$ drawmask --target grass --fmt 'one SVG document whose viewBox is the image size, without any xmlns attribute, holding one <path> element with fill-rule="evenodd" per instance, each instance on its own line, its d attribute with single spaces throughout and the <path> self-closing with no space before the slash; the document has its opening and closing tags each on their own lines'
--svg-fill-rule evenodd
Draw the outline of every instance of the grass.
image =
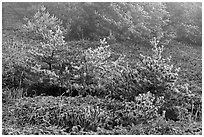
<svg viewBox="0 0 204 137">
<path fill-rule="evenodd" d="M 180 121 L 176 122 L 172 121 L 167 121 L 160 116 L 152 121 L 150 123 L 146 124 L 141 121 L 138 123 L 132 123 L 137 116 L 138 110 L 132 108 L 135 108 L 134 103 L 126 103 L 122 101 L 113 100 L 109 99 L 100 99 L 96 97 L 89 96 L 85 97 L 65 97 L 39 96 L 34 98 L 26 97 L 12 101 L 14 102 L 9 101 L 3 104 L 3 134 L 16 135 L 41 135 L 46 134 L 57 135 L 76 134 L 80 135 L 87 134 L 107 134 L 111 135 L 124 134 L 141 134 L 182 134 L 202 134 L 202 123 L 193 121 L 190 123 Z M 135 111 L 136 115 L 131 114 Z"/>
</svg>

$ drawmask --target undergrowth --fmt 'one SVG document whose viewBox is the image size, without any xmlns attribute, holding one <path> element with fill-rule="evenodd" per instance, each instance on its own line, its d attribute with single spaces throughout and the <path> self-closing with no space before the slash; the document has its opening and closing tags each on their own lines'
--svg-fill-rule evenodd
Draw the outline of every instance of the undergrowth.
<svg viewBox="0 0 204 137">
<path fill-rule="evenodd" d="M 23 134 L 27 135 L 34 134 L 60 134 L 95 135 L 102 134 L 113 135 L 122 134 L 126 135 L 169 134 L 177 135 L 190 134 L 201 134 L 202 130 L 200 122 L 202 119 L 201 99 L 199 94 L 193 93 L 188 87 L 188 85 L 182 85 L 177 82 L 178 76 L 176 72 L 177 70 L 170 73 L 173 67 L 168 64 L 170 59 L 165 60 L 161 56 L 163 48 L 154 47 L 153 50 L 155 53 L 153 57 L 141 55 L 141 67 L 135 67 L 131 69 L 130 65 L 125 68 L 123 60 L 105 60 L 106 58 L 110 58 L 111 54 L 106 57 L 103 55 L 105 61 L 99 58 L 102 62 L 91 60 L 90 55 L 90 51 L 99 57 L 99 53 L 107 54 L 107 52 L 103 52 L 96 50 L 88 49 L 89 53 L 85 52 L 89 57 L 89 69 L 88 73 L 94 72 L 97 82 L 95 85 L 86 83 L 81 83 L 75 84 L 75 90 L 77 86 L 79 93 L 76 97 L 66 97 L 71 94 L 63 94 L 57 97 L 51 96 L 46 96 L 26 97 L 25 93 L 23 89 L 10 89 L 8 88 L 3 90 L 3 134 Z M 100 77 L 107 71 L 110 66 L 113 68 L 116 67 L 114 72 L 105 73 L 108 77 Z M 99 66 L 103 66 L 108 67 L 101 73 L 99 73 Z M 161 69 L 166 69 L 167 76 L 161 73 Z M 100 96 L 99 92 L 106 92 L 104 96 Z M 114 66 L 110 63 L 115 63 L 119 63 Z M 101 45 L 100 49 L 106 48 Z M 150 87 L 148 90 L 143 87 Z M 173 79 L 170 81 L 168 76 Z M 155 82 L 154 84 L 148 83 L 150 82 Z M 120 65 L 124 66 L 119 69 Z M 85 88 L 89 89 L 89 93 L 86 89 Z M 174 78 L 175 73 L 177 77 Z M 138 79 L 141 81 L 144 83 L 139 82 Z M 86 97 L 85 95 L 81 93 L 86 93 Z M 160 89 L 161 85 L 163 89 Z M 133 94 L 137 91 L 137 94 Z M 146 77 L 148 75 L 151 77 Z"/>
</svg>

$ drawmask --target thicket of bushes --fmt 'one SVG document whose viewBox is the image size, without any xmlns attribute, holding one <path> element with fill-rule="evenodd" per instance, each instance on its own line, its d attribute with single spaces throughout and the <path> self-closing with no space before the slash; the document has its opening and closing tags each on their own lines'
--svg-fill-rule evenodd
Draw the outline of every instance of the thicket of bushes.
<svg viewBox="0 0 204 137">
<path fill-rule="evenodd" d="M 198 45 L 202 45 L 202 3 L 198 2 L 138 2 L 87 2 L 65 3 L 61 2 L 51 3 L 47 2 L 37 3 L 6 3 L 6 2 L 2 4 L 3 26 L 4 29 L 19 29 L 21 24 L 24 23 L 24 17 L 30 18 L 38 9 L 41 5 L 45 5 L 47 7 L 47 11 L 59 18 L 63 21 L 63 26 L 65 29 L 65 37 L 66 41 L 73 40 L 80 40 L 84 39 L 89 40 L 98 40 L 104 37 L 108 37 L 112 40 L 123 41 L 129 40 L 133 41 L 137 43 L 149 43 L 149 40 L 156 36 L 161 36 L 161 41 L 165 43 L 171 39 L 175 39 L 179 41 L 190 43 Z M 27 37 L 33 38 L 32 34 Z"/>
<path fill-rule="evenodd" d="M 202 111 L 201 107 L 202 103 L 201 96 L 191 92 L 187 85 L 178 84 L 179 74 L 179 68 L 175 67 L 171 62 L 171 58 L 164 58 L 162 54 L 165 47 L 159 45 L 160 37 L 154 37 L 150 42 L 152 46 L 152 54 L 148 56 L 141 54 L 135 62 L 130 62 L 125 55 L 114 52 L 111 48 L 112 44 L 107 43 L 106 39 L 102 39 L 97 43 L 92 43 L 94 46 L 84 40 L 80 43 L 65 42 L 64 38 L 64 27 L 62 27 L 63 22 L 54 16 L 49 14 L 43 5 L 31 19 L 26 19 L 26 22 L 22 29 L 24 35 L 32 34 L 35 39 L 35 43 L 31 46 L 25 41 L 21 42 L 9 41 L 3 41 L 3 101 L 4 105 L 12 104 L 12 107 L 7 108 L 3 111 L 13 117 L 13 121 L 7 121 L 23 127 L 39 125 L 49 127 L 58 126 L 64 130 L 62 134 L 136 134 L 184 134 L 188 127 L 181 129 L 181 125 L 195 121 L 201 121 L 201 117 Z M 24 88 L 21 90 L 11 90 L 8 88 Z M 5 134 L 10 134 L 8 129 L 4 129 Z M 46 134 L 46 133 L 38 131 L 37 134 Z M 46 96 L 56 96 L 54 97 L 44 97 Z M 15 101 L 14 105 L 11 101 Z M 193 127 L 193 124 L 188 125 Z M 25 134 L 21 132 L 18 134 Z"/>
</svg>

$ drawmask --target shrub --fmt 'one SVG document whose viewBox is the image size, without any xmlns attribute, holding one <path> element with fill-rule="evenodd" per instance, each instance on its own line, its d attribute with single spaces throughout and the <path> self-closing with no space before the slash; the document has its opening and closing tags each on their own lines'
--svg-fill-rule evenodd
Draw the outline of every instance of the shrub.
<svg viewBox="0 0 204 137">
<path fill-rule="evenodd" d="M 109 77 L 109 89 L 111 92 L 112 96 L 117 98 L 130 100 L 134 100 L 134 96 L 135 97 L 142 93 L 146 93 L 149 91 L 154 94 L 158 96 L 165 96 L 175 87 L 178 77 L 179 68 L 175 68 L 172 64 L 171 66 L 170 58 L 164 59 L 166 58 L 162 57 L 163 47 L 159 47 L 158 44 L 158 40 L 157 42 L 155 38 L 152 43 L 154 47 L 152 48 L 153 52 L 152 56 L 147 56 L 141 55 L 140 60 L 141 61 L 133 65 L 135 66 L 130 66 L 129 63 L 125 62 L 125 58 L 119 58 L 115 61 L 110 63 L 108 70 L 111 72 L 111 77 Z"/>
<path fill-rule="evenodd" d="M 31 32 L 35 33 L 32 35 L 40 35 L 41 38 L 40 43 L 41 44 L 36 45 L 29 51 L 33 57 L 32 64 L 36 64 L 36 67 L 41 67 L 42 63 L 44 63 L 49 66 L 48 67 L 47 70 L 52 70 L 52 66 L 58 61 L 60 60 L 59 57 L 59 51 L 65 48 L 65 44 L 63 33 L 63 27 L 61 26 L 62 22 L 57 18 L 53 16 L 49 16 L 51 15 L 47 12 L 46 14 L 46 9 L 43 5 L 33 17 L 31 20 L 26 19 L 27 23 L 22 27 L 25 29 L 26 33 L 31 33 Z"/>
<path fill-rule="evenodd" d="M 162 58 L 163 47 L 159 47 L 157 46 L 158 42 L 155 38 L 152 42 L 153 46 L 153 50 L 152 48 L 153 53 L 152 57 L 145 56 L 141 55 L 142 59 L 142 62 L 141 66 L 138 70 L 140 74 L 139 75 L 141 76 L 141 80 L 145 82 L 144 83 L 143 87 L 148 88 L 146 89 L 157 95 L 165 95 L 165 93 L 167 90 L 171 90 L 175 85 L 177 81 L 178 77 L 178 73 L 180 68 L 175 68 L 172 64 L 171 66 L 171 61 L 170 57 L 166 59 L 163 56 Z"/>
<path fill-rule="evenodd" d="M 35 37 L 38 37 L 39 44 L 36 45 L 32 47 L 29 51 L 30 55 L 28 60 L 27 61 L 28 65 L 31 69 L 30 74 L 34 74 L 33 77 L 37 77 L 33 83 L 36 85 L 32 85 L 30 82 L 31 88 L 34 86 L 37 88 L 34 89 L 41 89 L 41 88 L 35 86 L 42 84 L 46 85 L 47 86 L 59 86 L 59 88 L 63 87 L 67 89 L 68 85 L 66 85 L 65 81 L 69 81 L 65 78 L 70 76 L 69 75 L 68 73 L 64 74 L 65 68 L 69 68 L 67 67 L 73 62 L 69 61 L 70 57 L 69 47 L 67 50 L 66 42 L 64 40 L 64 28 L 62 27 L 62 23 L 59 19 L 54 16 L 50 16 L 50 15 L 47 11 L 46 13 L 46 8 L 43 6 L 41 6 L 37 13 L 30 20 L 26 18 L 26 24 L 24 24 L 23 28 L 26 34 L 31 34 Z M 60 92 L 58 93 L 54 93 L 52 94 L 58 95 L 62 93 Z M 63 78 L 63 75 L 67 76 Z M 50 91 L 48 90 L 44 90 L 48 92 Z M 48 93 L 49 96 L 52 93 Z M 55 92 L 59 91 L 60 90 L 56 90 Z M 74 55 L 71 57 L 75 57 Z M 29 91 L 27 92 L 31 92 L 33 91 Z M 41 92 L 43 91 L 38 91 Z"/>
</svg>

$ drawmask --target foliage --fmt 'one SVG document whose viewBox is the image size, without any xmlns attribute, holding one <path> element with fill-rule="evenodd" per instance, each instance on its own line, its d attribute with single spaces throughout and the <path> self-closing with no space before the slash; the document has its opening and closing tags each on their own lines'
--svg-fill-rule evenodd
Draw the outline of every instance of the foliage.
<svg viewBox="0 0 204 137">
<path fill-rule="evenodd" d="M 149 91 L 154 94 L 158 96 L 168 96 L 169 92 L 175 87 L 178 77 L 179 68 L 174 68 L 173 64 L 171 66 L 170 58 L 164 59 L 166 58 L 162 57 L 163 47 L 158 47 L 158 41 L 154 40 L 153 43 L 153 52 L 152 56 L 145 56 L 141 55 L 140 59 L 141 63 L 134 64 L 134 68 L 127 63 L 121 63 L 126 61 L 123 59 L 119 59 L 114 62 L 112 62 L 113 64 L 111 70 L 112 74 L 110 80 L 109 90 L 112 92 L 112 96 L 123 99 L 134 100 L 134 97 L 138 96 L 141 93 L 146 93 Z"/>
<path fill-rule="evenodd" d="M 173 26 L 177 36 L 176 39 L 179 41 L 201 45 L 202 29 L 202 23 L 201 18 L 202 20 L 202 15 L 201 13 L 202 7 L 201 3 L 197 2 L 185 3 L 181 2 L 183 3 L 166 3 L 167 11 L 171 13 L 170 16 L 170 25 Z"/>
<path fill-rule="evenodd" d="M 46 8 L 42 5 L 35 14 L 30 20 L 28 18 L 24 18 L 26 24 L 23 25 L 23 29 L 25 29 L 24 31 L 28 32 L 25 34 L 29 34 L 34 38 L 41 40 L 46 44 L 52 44 L 52 45 L 56 44 L 56 46 L 62 46 L 64 43 L 62 34 L 64 29 L 62 26 L 62 21 L 58 19 L 58 18 L 53 15 L 52 17 L 49 13 L 50 12 L 46 12 Z"/>
<path fill-rule="evenodd" d="M 50 16 L 50 15 L 47 11 L 46 13 L 46 8 L 42 5 L 36 14 L 35 14 L 31 20 L 27 19 L 26 18 L 27 23 L 23 26 L 25 33 L 33 35 L 33 36 L 38 38 L 40 44 L 34 45 L 30 51 L 29 49 L 29 54 L 30 52 L 31 56 L 27 61 L 29 66 L 30 66 L 31 72 L 33 72 L 38 75 L 42 76 L 42 79 L 38 78 L 38 80 L 34 82 L 40 82 L 40 81 L 49 83 L 55 82 L 56 84 L 56 78 L 58 77 L 53 71 L 53 67 L 59 67 L 60 64 L 61 66 L 64 60 L 59 59 L 61 54 L 62 54 L 64 49 L 66 48 L 65 46 L 66 42 L 64 40 L 63 32 L 64 28 L 62 27 L 62 23 L 59 19 L 54 16 Z M 63 69 L 62 65 L 58 70 L 59 70 Z M 44 64 L 44 69 L 43 67 Z"/>
<path fill-rule="evenodd" d="M 81 94 L 88 89 L 87 85 L 94 84 L 92 79 L 93 77 L 89 71 L 88 73 L 87 66 L 89 64 L 85 64 L 84 55 L 83 51 L 79 48 L 75 47 L 67 46 L 67 44 L 64 40 L 63 32 L 63 27 L 61 27 L 62 22 L 53 16 L 51 17 L 49 13 L 45 12 L 46 8 L 42 6 L 38 12 L 34 16 L 31 20 L 27 20 L 27 24 L 23 27 L 26 29 L 26 33 L 32 32 L 40 37 L 40 44 L 36 45 L 29 52 L 33 55 L 29 58 L 28 63 L 31 69 L 31 72 L 38 76 L 38 78 L 34 83 L 43 83 L 48 85 L 52 85 L 62 87 L 69 90 L 67 91 L 72 93 L 72 90 L 78 90 L 75 92 L 82 92 Z M 48 93 L 49 96 L 53 94 Z M 27 92 L 32 92 L 31 90 Z M 59 92 L 59 94 L 63 93 Z"/>
<path fill-rule="evenodd" d="M 177 42 L 173 43 L 170 41 L 164 49 L 166 38 L 172 39 L 171 32 L 178 34 L 182 32 L 187 32 L 185 36 L 176 36 L 177 40 L 184 38 L 197 43 L 201 34 L 198 29 L 200 29 L 199 10 L 199 4 L 180 3 L 174 7 L 174 3 L 61 3 L 53 3 L 55 4 L 44 3 L 48 9 L 42 6 L 37 10 L 38 3 L 31 9 L 27 9 L 27 11 L 38 10 L 30 19 L 26 18 L 22 29 L 16 31 L 12 30 L 13 35 L 3 33 L 3 83 L 2 100 L 3 134 L 48 134 L 95 135 L 101 134 L 116 135 L 121 134 L 125 135 L 164 134 L 201 134 L 202 108 L 201 71 L 200 47 L 188 46 Z M 118 43 L 114 43 L 118 40 L 126 40 L 128 39 L 134 41 L 133 46 L 131 42 Z M 72 39 L 83 39 L 80 41 L 66 41 Z M 7 2 L 4 6 L 4 12 L 9 5 Z M 90 42 L 94 39 L 100 40 L 100 42 Z M 101 39 L 102 36 L 108 36 L 107 38 Z M 138 43 L 142 42 L 142 46 L 134 43 Z M 150 50 L 150 43 L 154 47 Z M 53 7 L 57 9 L 50 12 Z M 57 15 L 51 17 L 50 13 Z M 181 18 L 177 20 L 176 15 Z M 198 10 L 193 9 L 198 6 Z M 62 7 L 62 12 L 58 10 Z M 173 55 L 172 60 L 170 55 Z"/>
<path fill-rule="evenodd" d="M 50 3 L 44 2 L 42 3 L 3 3 L 3 28 L 19 27 L 23 22 L 24 16 L 31 17 L 32 13 L 37 11 L 38 7 L 45 5 L 50 13 L 56 15 L 56 17 L 63 21 L 62 25 L 64 26 L 66 34 L 66 40 L 80 40 L 84 39 L 89 40 L 98 40 L 102 37 L 111 37 L 117 40 L 126 40 L 128 39 L 137 42 L 149 42 L 150 39 L 156 36 L 161 35 L 163 40 L 169 39 L 175 39 L 179 41 L 191 43 L 196 44 L 201 44 L 202 16 L 202 4 L 198 2 L 175 2 L 177 3 L 169 2 L 160 3 L 152 2 L 146 2 L 140 3 L 136 2 L 132 3 L 128 2 L 114 2 L 110 3 L 106 2 L 97 3 L 93 2 L 87 2 L 65 3 L 64 2 L 58 3 Z M 13 15 L 15 11 L 17 14 L 10 16 L 10 12 Z"/>
<path fill-rule="evenodd" d="M 117 73 L 117 69 L 114 64 L 117 64 L 115 63 L 119 62 L 120 58 L 116 58 L 114 61 L 113 55 L 114 57 L 114 52 L 112 52 L 109 44 L 107 43 L 105 38 L 102 40 L 100 40 L 100 46 L 94 49 L 92 48 L 88 48 L 90 49 L 85 50 L 85 56 L 86 64 L 88 71 L 90 71 L 91 74 L 95 74 L 95 76 L 98 80 L 100 83 L 104 83 L 105 81 L 107 84 L 109 80 L 110 82 L 110 77 L 116 73 Z"/>
<path fill-rule="evenodd" d="M 23 69 L 24 71 L 27 67 L 26 62 L 27 58 L 27 54 L 26 53 L 28 48 L 28 44 L 22 40 L 18 40 L 18 38 L 14 35 L 10 34 L 10 32 L 7 36 L 7 32 L 4 32 L 2 36 L 3 37 L 2 46 L 2 77 L 3 81 L 2 86 L 5 87 L 11 87 L 9 88 L 16 87 L 21 87 L 23 84 L 23 78 L 24 76 Z"/>
<path fill-rule="evenodd" d="M 114 30 L 113 31 L 115 35 L 117 35 L 122 34 L 122 38 L 120 35 L 119 38 L 126 39 L 136 40 L 136 42 L 147 41 L 156 36 L 160 35 L 163 31 L 162 27 L 168 22 L 164 18 L 168 16 L 168 14 L 165 10 L 164 4 L 160 3 L 111 3 L 110 5 L 111 11 L 112 9 L 113 14 L 107 14 L 109 15 L 104 14 L 103 17 L 109 24 L 115 24 L 110 26 L 118 29 Z M 149 23 L 144 23 L 144 22 L 148 22 Z"/>
<path fill-rule="evenodd" d="M 161 94 L 167 90 L 171 90 L 175 85 L 177 81 L 178 77 L 178 73 L 180 69 L 181 68 L 173 68 L 175 67 L 171 64 L 171 60 L 170 57 L 166 59 L 163 56 L 162 58 L 163 49 L 163 45 L 162 47 L 158 47 L 158 42 L 156 39 L 152 41 L 153 46 L 154 46 L 152 50 L 153 52 L 152 57 L 146 57 L 142 55 L 142 63 L 144 66 L 145 67 L 140 70 L 139 70 L 141 74 L 140 74 L 146 82 L 145 84 L 149 85 L 149 87 L 153 88 L 150 90 L 156 90 L 152 92 L 158 92 L 154 94 L 158 94 L 157 95 Z"/>
</svg>

